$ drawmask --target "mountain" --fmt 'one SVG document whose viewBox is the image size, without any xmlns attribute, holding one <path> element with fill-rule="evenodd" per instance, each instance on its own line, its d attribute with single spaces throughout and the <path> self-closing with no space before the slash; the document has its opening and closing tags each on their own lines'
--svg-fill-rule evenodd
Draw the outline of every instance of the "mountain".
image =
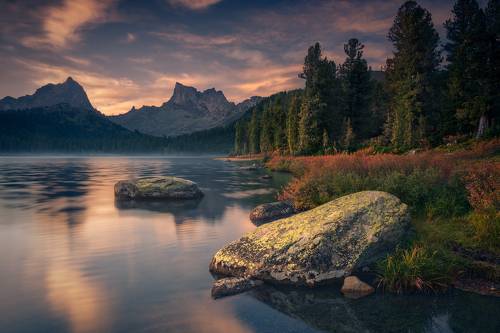
<svg viewBox="0 0 500 333">
<path fill-rule="evenodd" d="M 56 105 L 19 110 L 4 110 L 0 112 L 0 151 L 5 152 L 90 152 L 132 152 L 136 151 L 147 152 L 159 152 L 164 150 L 166 143 L 165 139 L 150 136 L 128 130 L 110 121 L 107 117 L 93 110 L 74 107 L 68 104 L 56 104 Z"/>
<path fill-rule="evenodd" d="M 156 136 L 167 136 L 171 137 L 206 130 L 213 128 L 227 125 L 233 122 L 243 115 L 246 110 L 258 103 L 262 99 L 259 97 L 253 97 L 238 104 L 232 103 L 227 100 L 222 91 L 218 91 L 213 88 L 200 92 L 196 88 L 182 85 L 181 83 L 176 83 L 173 94 L 170 100 L 158 107 L 154 106 L 144 106 L 138 109 L 134 107 L 128 112 L 124 114 L 110 117 L 112 121 L 129 129 Z"/>
<path fill-rule="evenodd" d="M 63 83 L 57 84 L 48 84 L 36 90 L 36 92 L 32 95 L 28 95 L 17 98 L 15 98 L 8 96 L 0 100 L 0 110 L 18 110 L 35 108 L 55 105 L 65 103 L 73 107 L 89 110 L 95 110 L 88 98 L 82 86 L 70 77 Z"/>
</svg>

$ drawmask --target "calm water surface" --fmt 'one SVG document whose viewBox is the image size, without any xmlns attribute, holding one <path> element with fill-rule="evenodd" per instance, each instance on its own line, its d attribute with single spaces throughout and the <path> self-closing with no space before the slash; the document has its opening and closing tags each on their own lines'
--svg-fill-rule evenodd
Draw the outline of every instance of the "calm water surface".
<svg viewBox="0 0 500 333">
<path fill-rule="evenodd" d="M 405 297 L 377 295 L 359 300 L 346 300 L 333 287 L 316 290 L 294 290 L 267 286 L 249 293 L 213 301 L 210 296 L 212 277 L 208 271 L 208 264 L 214 252 L 228 242 L 255 228 L 248 219 L 249 210 L 257 204 L 273 200 L 276 191 L 285 181 L 284 176 L 277 174 L 273 180 L 260 180 L 261 172 L 239 170 L 239 165 L 200 157 L 0 157 L 0 332 L 321 332 L 500 332 L 500 300 L 462 293 L 438 297 L 424 296 L 409 296 Z M 201 201 L 167 204 L 121 204 L 114 201 L 113 184 L 120 179 L 153 175 L 176 175 L 197 182 L 206 195 Z"/>
</svg>

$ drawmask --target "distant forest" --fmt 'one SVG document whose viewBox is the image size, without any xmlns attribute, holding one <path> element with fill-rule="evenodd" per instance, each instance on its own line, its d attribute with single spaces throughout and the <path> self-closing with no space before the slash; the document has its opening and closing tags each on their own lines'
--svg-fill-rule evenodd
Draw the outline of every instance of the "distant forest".
<svg viewBox="0 0 500 333">
<path fill-rule="evenodd" d="M 499 133 L 498 114 L 500 99 L 500 0 L 490 0 L 483 10 L 475 0 L 458 0 L 452 10 L 452 18 L 445 22 L 447 34 L 443 46 L 432 22 L 431 13 L 413 1 L 407 1 L 399 8 L 393 24 L 388 33 L 388 39 L 393 43 L 393 57 L 387 59 L 384 80 L 375 80 L 363 56 L 364 45 L 357 39 L 350 39 L 344 46 L 346 57 L 341 65 L 323 56 L 321 46 L 317 43 L 309 48 L 304 62 L 303 71 L 299 76 L 305 80 L 305 89 L 280 93 L 269 97 L 252 109 L 235 126 L 234 154 L 251 154 L 275 152 L 294 155 L 331 153 L 337 151 L 350 151 L 368 146 L 399 152 L 421 147 L 425 148 L 464 138 L 492 136 Z"/>
<path fill-rule="evenodd" d="M 100 152 L 123 153 L 167 153 L 190 152 L 227 152 L 231 151 L 234 134 L 234 127 L 219 128 L 171 138 L 163 138 L 146 135 L 136 131 L 130 131 L 112 122 L 105 116 L 95 111 L 72 107 L 66 104 L 60 104 L 55 106 L 21 110 L 0 111 L 0 151 L 5 152 Z"/>
</svg>

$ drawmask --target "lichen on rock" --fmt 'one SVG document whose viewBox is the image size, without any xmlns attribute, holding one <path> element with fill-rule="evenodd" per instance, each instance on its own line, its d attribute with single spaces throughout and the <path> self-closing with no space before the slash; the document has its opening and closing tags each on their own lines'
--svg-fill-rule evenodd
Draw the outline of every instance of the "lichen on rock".
<svg viewBox="0 0 500 333">
<path fill-rule="evenodd" d="M 404 235 L 409 224 L 409 214 L 407 206 L 396 197 L 388 193 L 376 191 L 364 191 L 342 197 L 311 210 L 263 225 L 224 247 L 215 254 L 210 264 L 210 269 L 213 273 L 237 277 L 248 277 L 274 283 L 313 286 L 347 276 L 357 269 L 372 264 L 396 246 Z"/>
<path fill-rule="evenodd" d="M 117 182 L 114 187 L 115 196 L 119 199 L 194 199 L 202 197 L 203 194 L 196 183 L 182 178 L 165 176 L 163 177 L 146 177 L 130 180 L 125 180 Z"/>
<path fill-rule="evenodd" d="M 279 219 L 293 215 L 296 212 L 291 202 L 286 201 L 279 202 L 275 202 L 263 204 L 257 206 L 251 211 L 250 216 L 250 220 L 257 225 L 270 222 Z"/>
</svg>

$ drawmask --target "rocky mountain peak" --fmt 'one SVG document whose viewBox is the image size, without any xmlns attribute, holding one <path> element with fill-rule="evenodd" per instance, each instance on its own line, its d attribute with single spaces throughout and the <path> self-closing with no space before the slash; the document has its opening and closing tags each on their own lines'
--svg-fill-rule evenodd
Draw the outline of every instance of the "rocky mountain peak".
<svg viewBox="0 0 500 333">
<path fill-rule="evenodd" d="M 224 126 L 233 122 L 243 115 L 246 110 L 257 103 L 261 99 L 254 97 L 237 105 L 227 100 L 223 92 L 212 88 L 207 89 L 202 92 L 193 87 L 187 86 L 177 81 L 171 98 L 160 106 L 144 106 L 138 109 L 132 108 L 129 112 L 116 116 L 110 117 L 111 120 L 131 130 L 137 130 L 144 133 L 159 136 L 175 136 L 210 129 L 219 126 Z"/>
<path fill-rule="evenodd" d="M 85 91 L 81 85 L 72 78 L 68 77 L 65 82 L 57 84 L 48 84 L 37 89 L 33 95 L 28 95 L 17 98 L 13 98 L 9 96 L 0 100 L 0 110 L 13 109 L 26 109 L 40 107 L 52 106 L 58 104 L 65 103 L 75 107 L 90 110 L 95 110 L 89 100 Z"/>
<path fill-rule="evenodd" d="M 180 105 L 183 105 L 195 102 L 198 98 L 199 92 L 194 87 L 186 86 L 178 82 L 176 82 L 173 94 L 169 102 Z"/>
<path fill-rule="evenodd" d="M 178 82 L 176 82 L 172 96 L 168 102 L 163 105 L 164 108 L 167 105 L 175 105 L 178 107 L 186 107 L 191 109 L 204 110 L 208 111 L 210 113 L 217 113 L 221 111 L 227 112 L 234 107 L 234 104 L 227 100 L 222 91 L 219 91 L 214 88 L 210 88 L 202 92 L 198 91 L 196 88 L 184 85 Z"/>
</svg>

